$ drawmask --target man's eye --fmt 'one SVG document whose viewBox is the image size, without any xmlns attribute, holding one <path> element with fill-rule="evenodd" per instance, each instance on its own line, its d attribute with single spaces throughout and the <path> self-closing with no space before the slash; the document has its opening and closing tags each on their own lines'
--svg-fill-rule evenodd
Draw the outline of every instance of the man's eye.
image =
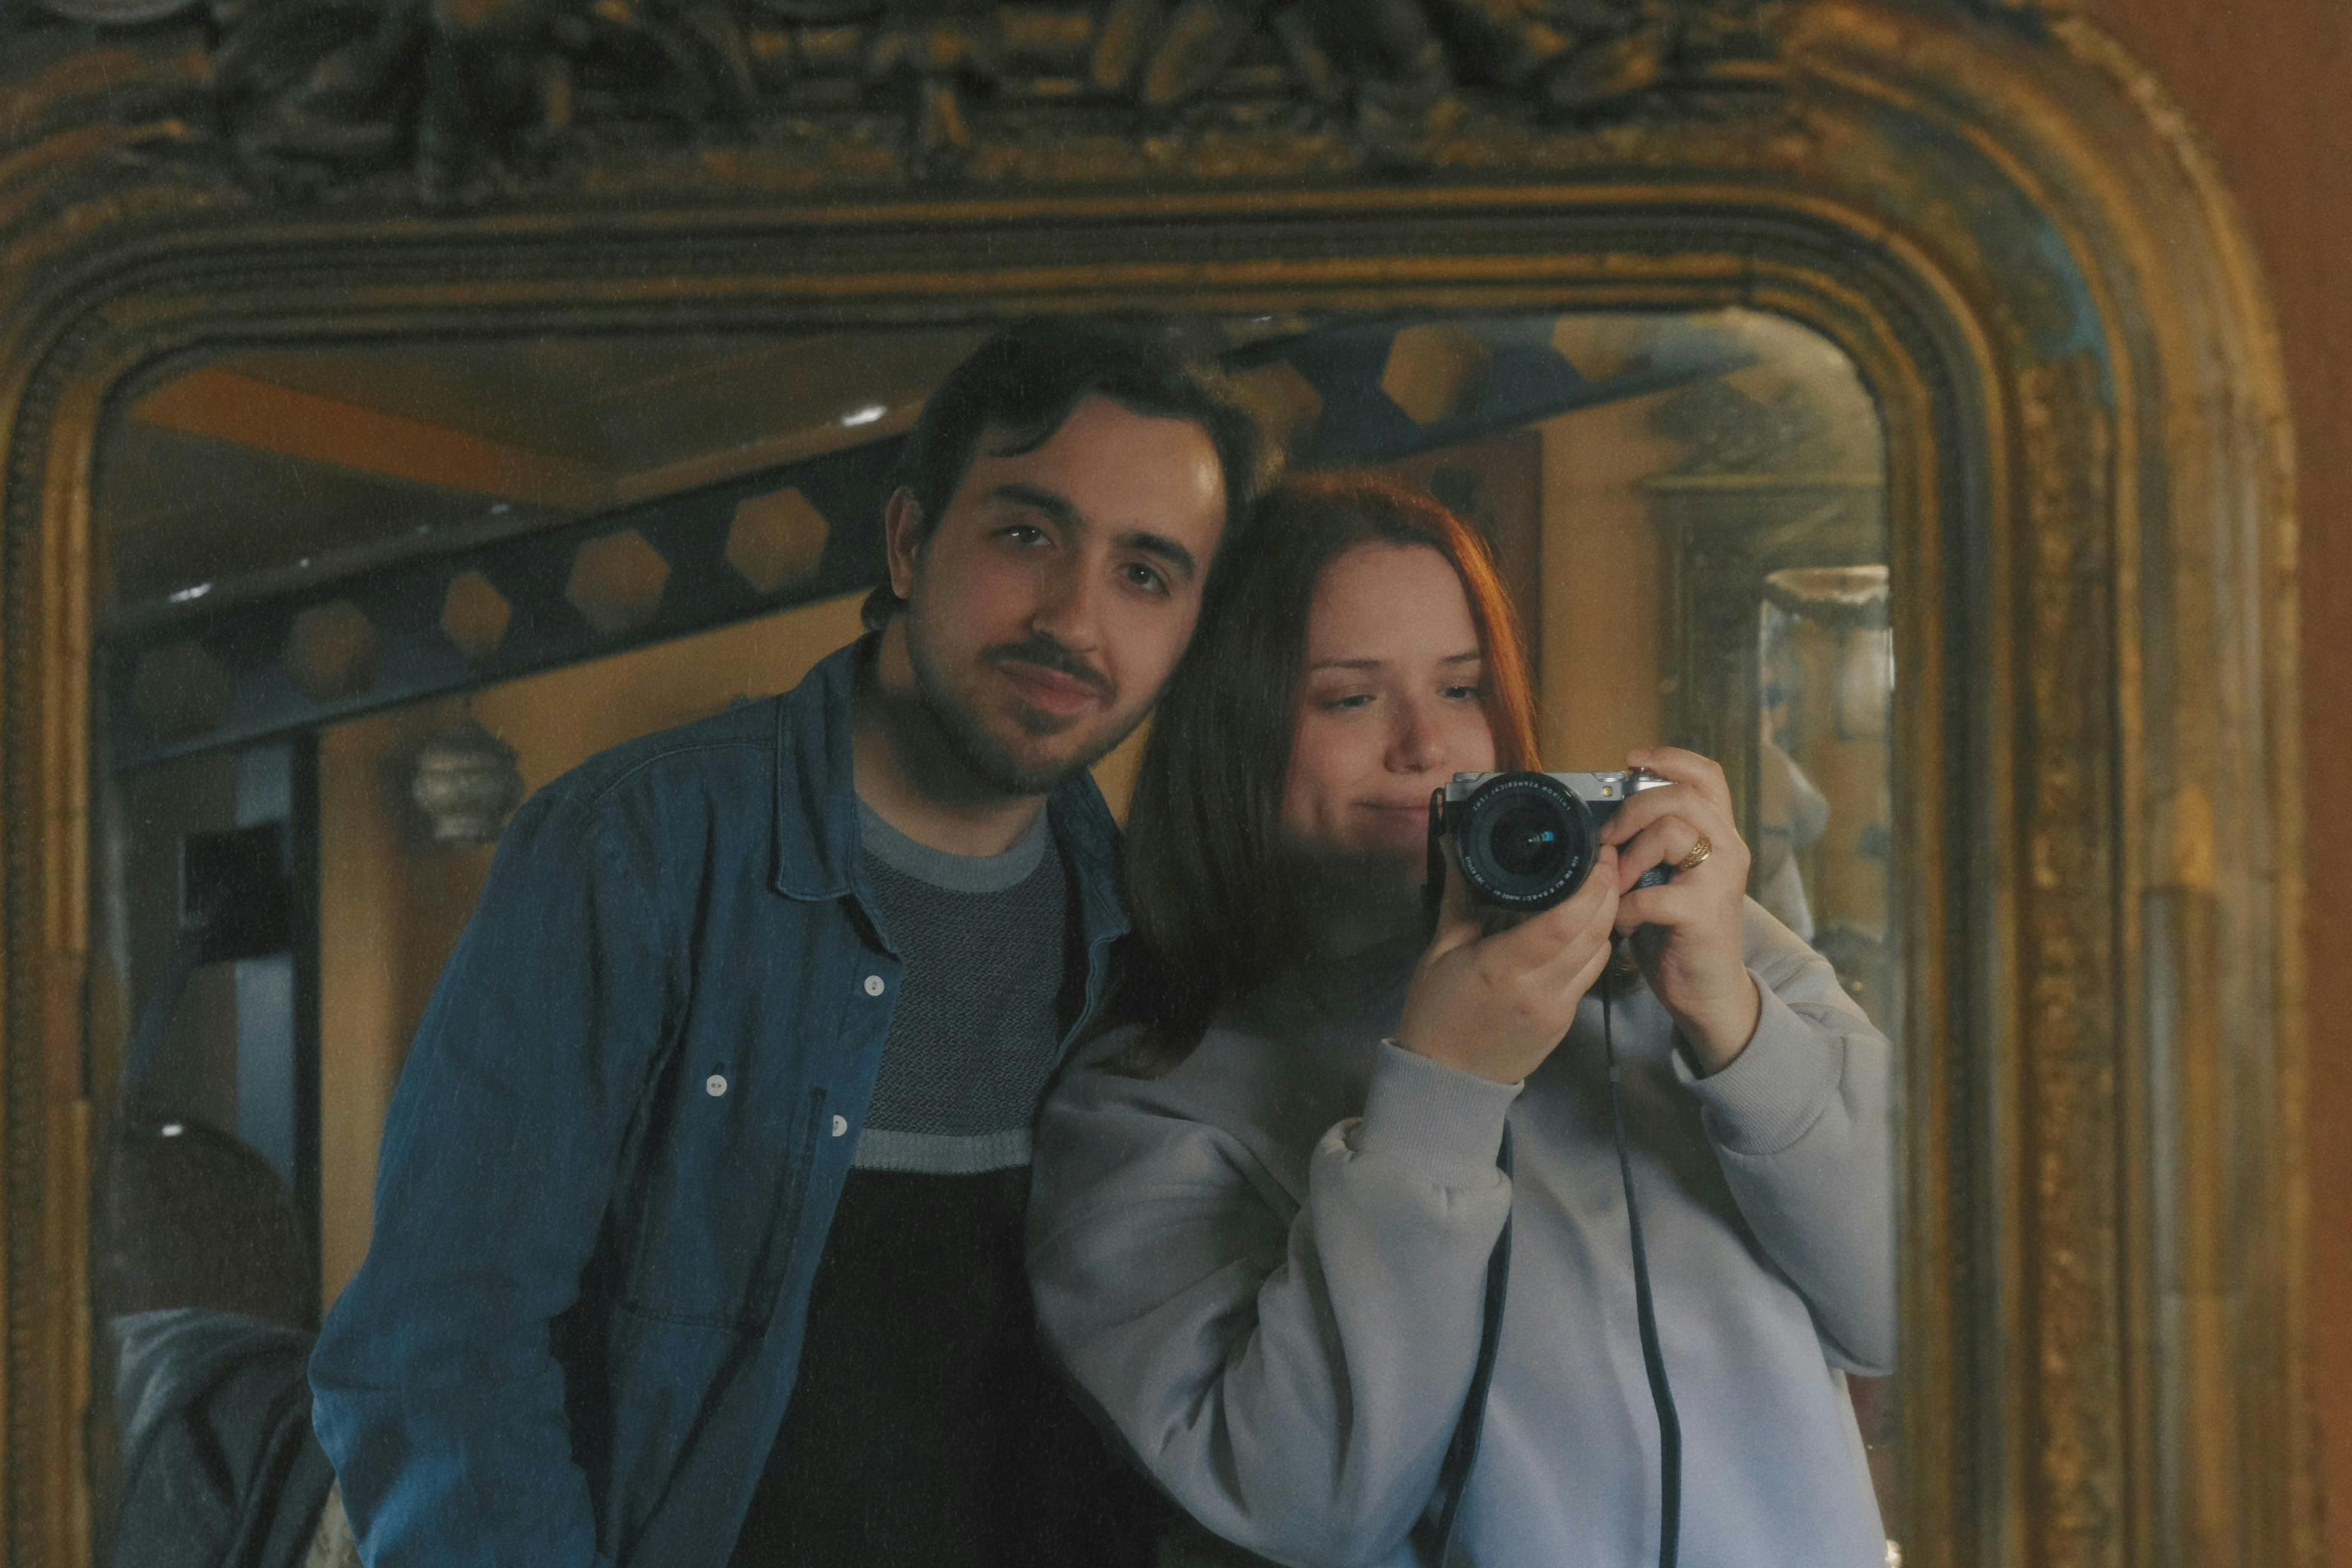
<svg viewBox="0 0 2352 1568">
<path fill-rule="evenodd" d="M 1026 523 L 1013 523 L 999 530 L 999 537 L 1015 544 L 1034 544 L 1045 542 L 1047 537 L 1044 530 L 1034 524 Z"/>
<path fill-rule="evenodd" d="M 1144 592 L 1157 595 L 1164 595 L 1170 591 L 1167 580 L 1157 569 L 1141 563 L 1131 563 L 1125 569 L 1126 577 L 1131 585 Z"/>
</svg>

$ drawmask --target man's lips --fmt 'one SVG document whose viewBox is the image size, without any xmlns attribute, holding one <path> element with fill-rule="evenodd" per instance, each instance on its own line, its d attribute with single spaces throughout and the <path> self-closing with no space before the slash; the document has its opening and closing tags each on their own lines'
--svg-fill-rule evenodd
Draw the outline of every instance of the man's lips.
<svg viewBox="0 0 2352 1568">
<path fill-rule="evenodd" d="M 1012 681 L 1024 701 L 1045 712 L 1063 716 L 1073 715 L 1105 700 L 1107 694 L 1093 683 L 1076 676 L 1024 660 L 1007 659 L 997 661 L 996 667 Z"/>
</svg>

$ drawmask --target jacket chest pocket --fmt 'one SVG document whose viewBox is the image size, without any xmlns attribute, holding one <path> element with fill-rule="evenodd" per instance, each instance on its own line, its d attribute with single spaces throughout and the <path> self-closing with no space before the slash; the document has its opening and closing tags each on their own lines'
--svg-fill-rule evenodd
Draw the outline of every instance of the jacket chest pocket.
<svg viewBox="0 0 2352 1568">
<path fill-rule="evenodd" d="M 757 1331 L 768 1324 L 791 1267 L 827 1114 L 824 1088 L 798 1082 L 761 1091 L 726 1062 L 681 1068 L 680 1080 L 661 1091 L 662 1110 L 648 1128 L 639 1181 L 625 1201 L 618 1240 L 625 1265 L 624 1304 L 637 1313 L 665 1321 Z"/>
</svg>

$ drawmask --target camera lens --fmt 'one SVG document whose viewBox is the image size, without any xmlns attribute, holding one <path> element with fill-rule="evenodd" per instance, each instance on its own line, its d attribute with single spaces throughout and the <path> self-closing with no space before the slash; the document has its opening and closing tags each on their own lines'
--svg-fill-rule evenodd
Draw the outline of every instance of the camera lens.
<svg viewBox="0 0 2352 1568">
<path fill-rule="evenodd" d="M 1583 881 L 1591 865 L 1596 838 L 1594 822 L 1588 804 L 1552 775 L 1536 773 L 1501 773 L 1479 786 L 1465 805 L 1458 842 L 1459 861 L 1465 879 L 1482 901 L 1523 910 L 1546 909 L 1571 896 Z"/>
<path fill-rule="evenodd" d="M 1512 879 L 1548 879 L 1557 877 L 1565 863 L 1566 848 L 1558 814 L 1547 801 L 1541 807 L 1520 805 L 1508 809 L 1496 819 L 1489 831 L 1488 843 L 1496 865 Z"/>
</svg>

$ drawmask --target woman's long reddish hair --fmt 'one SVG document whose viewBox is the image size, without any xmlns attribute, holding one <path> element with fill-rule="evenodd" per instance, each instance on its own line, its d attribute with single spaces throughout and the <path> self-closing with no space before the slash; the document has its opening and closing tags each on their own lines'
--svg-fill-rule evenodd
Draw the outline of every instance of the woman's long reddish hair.
<svg viewBox="0 0 2352 1568">
<path fill-rule="evenodd" d="M 1429 496 L 1372 473 L 1292 477 L 1267 495 L 1247 536 L 1217 564 L 1194 642 L 1159 704 L 1137 776 L 1126 844 L 1127 894 L 1137 936 L 1125 963 L 1112 1020 L 1144 1024 L 1144 1037 L 1124 1060 L 1130 1070 L 1163 1071 L 1189 1053 L 1218 1008 L 1299 961 L 1305 921 L 1286 863 L 1279 829 L 1315 591 L 1332 562 L 1363 544 L 1421 546 L 1438 552 L 1461 582 L 1484 658 L 1484 703 L 1501 768 L 1537 767 L 1533 690 L 1515 614 L 1486 546 L 1474 531 Z"/>
</svg>

